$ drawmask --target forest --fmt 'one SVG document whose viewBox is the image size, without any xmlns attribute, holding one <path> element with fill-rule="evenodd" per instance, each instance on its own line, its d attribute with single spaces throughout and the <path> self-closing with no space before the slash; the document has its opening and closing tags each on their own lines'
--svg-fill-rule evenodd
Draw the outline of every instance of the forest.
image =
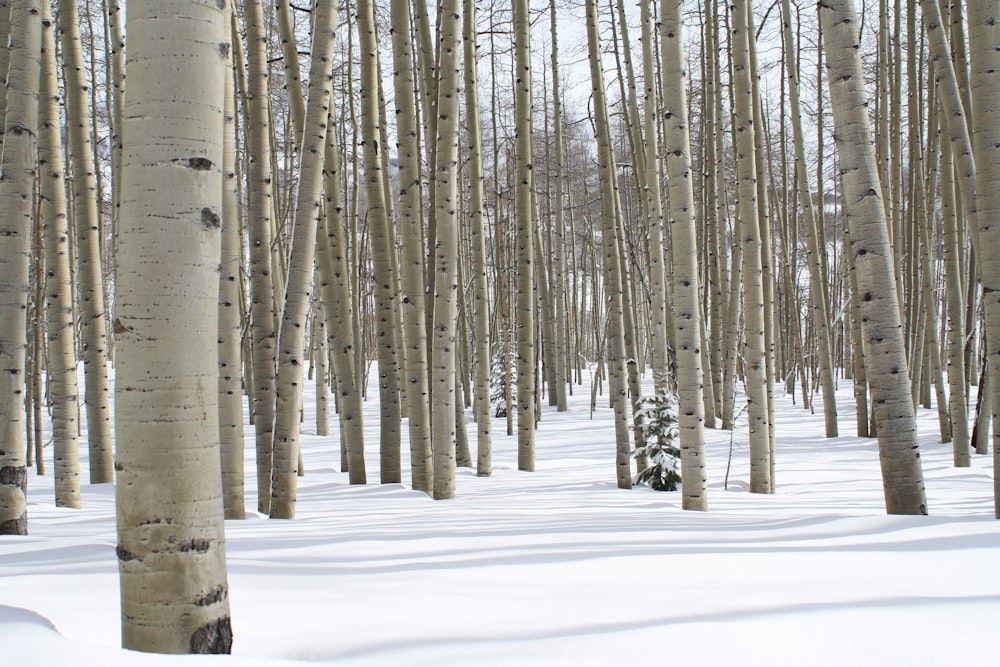
<svg viewBox="0 0 1000 667">
<path fill-rule="evenodd" d="M 953 0 L 802 1 L 358 0 L 307 3 L 212 0 L 0 0 L 0 32 L 7 35 L 0 165 L 0 413 L 0 552 L 31 537 L 36 484 L 51 489 L 56 507 L 86 513 L 86 497 L 112 493 L 123 648 L 156 653 L 231 653 L 233 643 L 226 533 L 236 521 L 302 519 L 318 451 L 346 488 L 380 485 L 422 500 L 461 503 L 462 477 L 490 478 L 507 469 L 544 476 L 540 446 L 550 423 L 586 438 L 587 422 L 601 423 L 608 484 L 619 490 L 668 491 L 675 508 L 703 514 L 737 480 L 755 497 L 782 494 L 782 449 L 815 428 L 820 451 L 870 441 L 884 515 L 933 515 L 924 478 L 956 475 L 925 466 L 927 446 L 947 443 L 948 469 L 992 470 L 989 514 L 1000 519 L 1000 379 L 1000 263 L 987 259 L 1000 249 L 1000 3 Z M 747 445 L 733 468 L 735 439 Z"/>
</svg>

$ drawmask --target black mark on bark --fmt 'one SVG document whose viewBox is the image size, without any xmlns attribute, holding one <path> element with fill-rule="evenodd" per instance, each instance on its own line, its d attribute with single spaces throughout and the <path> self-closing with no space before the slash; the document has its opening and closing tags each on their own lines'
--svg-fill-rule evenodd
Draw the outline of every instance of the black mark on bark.
<svg viewBox="0 0 1000 667">
<path fill-rule="evenodd" d="M 118 559 L 122 562 L 126 562 L 134 560 L 138 560 L 138 556 L 131 552 L 126 549 L 119 544 L 116 548 L 116 552 Z"/>
<path fill-rule="evenodd" d="M 228 587 L 224 584 L 220 584 L 220 585 L 205 593 L 195 600 L 194 603 L 197 606 L 208 606 L 227 598 L 228 594 Z"/>
<path fill-rule="evenodd" d="M 213 162 L 207 158 L 201 157 L 192 157 L 188 159 L 188 167 L 197 170 L 211 170 L 213 166 Z"/>
<path fill-rule="evenodd" d="M 201 221 L 203 226 L 207 229 L 219 229 L 221 222 L 220 216 L 209 208 L 207 207 L 202 209 L 201 214 Z"/>
<path fill-rule="evenodd" d="M 0 485 L 12 486 L 16 486 L 22 490 L 22 492 L 26 491 L 27 483 L 27 470 L 25 466 L 5 466 L 0 469 Z"/>
<path fill-rule="evenodd" d="M 226 616 L 204 626 L 195 631 L 190 640 L 190 654 L 230 654 L 232 645 L 233 637 L 230 618 Z"/>
</svg>

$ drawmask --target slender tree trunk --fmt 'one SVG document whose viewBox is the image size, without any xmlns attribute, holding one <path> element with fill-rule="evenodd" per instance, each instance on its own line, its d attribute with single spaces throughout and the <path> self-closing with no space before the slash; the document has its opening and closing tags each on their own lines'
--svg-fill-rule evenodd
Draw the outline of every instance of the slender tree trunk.
<svg viewBox="0 0 1000 667">
<path fill-rule="evenodd" d="M 954 167 L 950 149 L 941 152 L 941 202 L 945 254 L 944 261 L 947 314 L 946 330 L 947 340 L 947 372 L 949 388 L 949 401 L 954 459 L 954 465 L 963 467 L 971 464 L 969 452 L 970 440 L 967 386 L 964 360 L 965 338 L 964 327 L 965 307 L 960 262 L 959 258 L 964 248 L 959 240 L 958 219 L 955 203 Z"/>
<path fill-rule="evenodd" d="M 535 471 L 536 390 L 534 377 L 535 357 L 534 230 L 535 224 L 532 200 L 532 91 L 529 0 L 512 0 L 514 29 L 515 69 L 514 103 L 516 127 L 515 150 L 515 216 L 517 247 L 517 296 L 516 300 L 517 362 L 517 396 L 518 470 Z"/>
<path fill-rule="evenodd" d="M 0 534 L 27 535 L 25 441 L 24 425 L 25 387 L 26 318 L 29 287 L 30 239 L 33 215 L 33 186 L 37 176 L 36 159 L 38 124 L 38 100 L 41 52 L 41 11 L 37 0 L 14 4 L 11 10 L 8 46 L 10 66 L 7 82 L 3 151 L 0 157 L 0 363 L 5 370 L 0 388 L 0 423 L 4 424 L 0 443 Z"/>
<path fill-rule="evenodd" d="M 273 450 L 270 518 L 294 519 L 296 498 L 305 344 L 305 327 L 310 296 L 318 226 L 323 210 L 323 170 L 333 78 L 330 68 L 333 52 L 336 9 L 331 0 L 321 0 L 316 6 L 309 84 L 309 93 L 302 147 L 301 172 L 296 199 L 284 303 L 278 341 L 278 370 L 275 395 L 275 419 L 272 443 Z"/>
<path fill-rule="evenodd" d="M 118 557 L 121 588 L 123 648 L 162 653 L 230 653 L 233 638 L 229 613 L 219 447 L 217 338 L 223 147 L 225 68 L 229 65 L 228 16 L 224 3 L 183 0 L 147 2 L 130 2 L 128 13 L 130 91 L 126 99 L 118 294 L 115 327 L 118 331 L 116 392 Z"/>
<path fill-rule="evenodd" d="M 458 158 L 459 130 L 459 98 L 462 76 L 461 62 L 462 10 L 460 0 L 443 0 L 441 4 L 440 49 L 438 64 L 437 137 L 434 199 L 437 240 L 435 252 L 434 321 L 431 361 L 431 388 L 434 398 L 431 415 L 434 458 L 434 499 L 449 499 L 455 496 L 456 438 L 456 357 L 459 287 L 458 181 L 460 177 Z"/>
<path fill-rule="evenodd" d="M 844 185 L 842 199 L 851 235 L 851 251 L 855 258 L 865 350 L 878 433 L 886 506 L 889 514 L 926 514 L 927 510 L 910 387 L 890 248 L 878 174 L 871 138 L 858 41 L 858 25 L 855 18 L 853 0 L 827 0 L 821 10 L 835 127 L 835 137 Z"/>
<path fill-rule="evenodd" d="M 757 192 L 757 173 L 755 161 L 753 106 L 749 50 L 748 0 L 737 0 L 732 4 L 733 60 L 735 99 L 736 106 L 734 116 L 737 137 L 736 162 L 738 185 L 737 199 L 743 248 L 743 277 L 745 332 L 744 351 L 750 439 L 751 491 L 757 493 L 771 493 L 771 466 L 768 409 L 768 391 L 764 280 L 762 264 L 761 232 L 758 217 Z"/>
<path fill-rule="evenodd" d="M 816 220 L 809 183 L 805 153 L 805 142 L 801 119 L 798 67 L 791 26 L 791 13 L 790 0 L 782 0 L 782 16 L 786 55 L 785 61 L 788 83 L 790 110 L 792 120 L 796 176 L 807 244 L 811 304 L 819 354 L 820 382 L 824 406 L 825 433 L 828 438 L 838 437 L 836 397 L 834 379 L 829 311 L 826 298 L 826 287 L 823 282 L 821 262 L 825 261 L 825 248 L 820 247 Z"/>
<path fill-rule="evenodd" d="M 396 324 L 395 307 L 397 279 L 393 267 L 392 254 L 396 252 L 391 236 L 379 144 L 381 140 L 379 92 L 381 86 L 378 63 L 379 56 L 371 0 L 360 0 L 358 4 L 358 26 L 361 63 L 361 119 L 364 178 L 373 271 L 372 281 L 374 286 L 376 353 L 378 368 L 380 403 L 380 466 L 382 483 L 397 483 L 401 481 L 400 458 L 401 418 L 398 381 L 398 366 L 395 338 Z"/>
<path fill-rule="evenodd" d="M 669 189 L 669 215 L 673 255 L 673 289 L 675 316 L 679 425 L 682 480 L 682 507 L 691 510 L 707 510 L 708 506 L 705 458 L 703 378 L 701 362 L 701 319 L 699 297 L 699 275 L 691 160 L 690 132 L 688 124 L 682 14 L 682 0 L 661 0 L 661 33 L 663 97 L 666 103 L 666 129 L 664 140 Z"/>
<path fill-rule="evenodd" d="M 221 241 L 220 282 L 218 310 L 219 406 L 220 448 L 225 519 L 245 519 L 244 433 L 243 428 L 242 393 L 240 278 L 241 266 L 239 216 L 237 193 L 235 96 L 232 61 L 226 69 L 223 149 L 223 207 Z M 227 23 L 233 42 L 239 38 L 230 19 Z M 231 8 L 227 13 L 232 17 Z"/>
<path fill-rule="evenodd" d="M 255 431 L 258 511 L 267 514 L 270 510 L 271 452 L 274 421 L 275 351 L 276 338 L 274 325 L 275 301 L 271 261 L 272 215 L 272 173 L 270 144 L 271 136 L 269 84 L 264 16 L 262 0 L 248 0 L 244 6 L 248 68 L 248 104 L 246 108 L 246 142 L 249 155 L 248 176 L 248 219 L 250 254 L 250 333 L 252 340 L 253 412 Z"/>
<path fill-rule="evenodd" d="M 621 271 L 619 265 L 620 226 L 615 202 L 617 198 L 616 171 L 610 133 L 610 125 L 605 97 L 604 76 L 600 58 L 601 51 L 596 0 L 586 0 L 588 49 L 598 150 L 598 166 L 601 186 L 600 190 L 605 281 L 608 318 L 608 356 L 607 361 L 610 384 L 610 399 L 614 410 L 617 482 L 619 488 L 631 488 L 632 482 L 630 471 L 630 446 L 628 430 L 628 404 L 626 392 L 626 359 L 623 317 L 623 295 Z"/>
<path fill-rule="evenodd" d="M 474 370 L 474 414 L 477 427 L 477 476 L 489 476 L 492 472 L 492 416 L 490 408 L 489 384 L 490 366 L 490 309 L 487 274 L 486 231 L 484 221 L 484 181 L 482 151 L 482 135 L 479 106 L 476 31 L 476 0 L 465 0 L 463 18 L 466 129 L 468 146 L 467 151 L 470 189 L 468 222 L 470 235 L 473 306 Z M 565 410 L 565 365 L 561 365 L 564 374 L 559 377 L 562 393 L 557 386 L 557 404 Z M 565 340 L 564 330 L 561 340 Z"/>
<path fill-rule="evenodd" d="M 48 3 L 42 3 L 43 36 L 39 149 L 41 212 L 45 254 L 45 275 L 46 353 L 48 377 L 48 402 L 51 410 L 55 476 L 55 501 L 57 506 L 81 508 L 80 472 L 78 444 L 79 412 L 70 269 L 71 255 L 69 237 L 60 127 L 58 84 L 54 29 Z"/>
<path fill-rule="evenodd" d="M 391 31 L 394 68 L 393 78 L 396 113 L 398 167 L 399 171 L 401 255 L 400 269 L 401 285 L 401 320 L 405 348 L 403 374 L 405 380 L 412 482 L 413 488 L 431 494 L 433 487 L 433 463 L 431 446 L 425 291 L 421 201 L 421 159 L 416 111 L 412 42 L 409 29 L 411 18 L 409 0 L 391 0 L 394 27 Z"/>
<path fill-rule="evenodd" d="M 336 133 L 328 133 L 326 149 L 325 170 L 326 212 L 325 229 L 320 230 L 317 257 L 319 264 L 319 286 L 326 316 L 327 343 L 331 353 L 341 435 L 342 470 L 347 470 L 351 484 L 365 484 L 367 480 L 364 452 L 364 440 L 362 392 L 358 385 L 355 365 L 355 349 L 358 345 L 352 326 L 352 301 L 350 291 L 351 276 L 348 266 L 349 247 L 345 240 L 343 215 L 344 205 L 341 183 L 341 158 Z"/>
<path fill-rule="evenodd" d="M 73 180 L 73 217 L 76 234 L 77 272 L 85 382 L 84 400 L 87 416 L 91 483 L 108 483 L 114 480 L 108 366 L 108 344 L 101 253 L 102 224 L 99 213 L 95 163 L 90 131 L 89 85 L 86 79 L 79 29 L 80 21 L 76 3 L 71 0 L 63 0 L 59 5 L 59 25 L 66 97 L 67 135 L 70 146 L 70 162 Z"/>
</svg>

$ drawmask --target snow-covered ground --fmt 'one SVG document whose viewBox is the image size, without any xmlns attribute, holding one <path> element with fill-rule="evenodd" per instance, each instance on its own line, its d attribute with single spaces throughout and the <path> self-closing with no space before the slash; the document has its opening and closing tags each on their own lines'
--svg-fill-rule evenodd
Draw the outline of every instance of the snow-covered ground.
<svg viewBox="0 0 1000 667">
<path fill-rule="evenodd" d="M 708 430 L 710 512 L 682 512 L 678 494 L 615 488 L 613 425 L 605 403 L 589 420 L 589 387 L 577 387 L 567 414 L 545 407 L 537 439 L 537 472 L 516 470 L 516 438 L 504 435 L 504 420 L 495 420 L 495 472 L 490 479 L 460 469 L 455 500 L 436 502 L 401 485 L 378 485 L 377 392 L 373 387 L 367 416 L 369 486 L 351 487 L 338 468 L 337 438 L 316 436 L 311 414 L 304 425 L 305 478 L 300 478 L 297 520 L 273 521 L 251 512 L 245 521 L 226 523 L 235 654 L 231 658 L 145 655 L 120 650 L 113 487 L 84 486 L 84 510 L 55 509 L 51 477 L 30 477 L 29 537 L 0 537 L 0 650 L 4 665 L 145 666 L 183 664 L 288 665 L 309 662 L 350 665 L 838 665 L 970 665 L 995 663 L 995 624 L 1000 612 L 1000 522 L 994 520 L 989 457 L 974 457 L 972 469 L 952 469 L 950 445 L 938 443 L 935 411 L 920 410 L 920 431 L 930 517 L 885 517 L 875 441 L 852 438 L 854 418 L 848 383 L 841 384 L 841 439 L 824 439 L 822 414 L 809 415 L 786 396 L 778 396 L 777 494 L 750 495 L 746 426 L 735 432 L 728 490 L 723 485 L 732 434 Z M 248 510 L 254 510 L 252 431 L 247 427 Z"/>
</svg>

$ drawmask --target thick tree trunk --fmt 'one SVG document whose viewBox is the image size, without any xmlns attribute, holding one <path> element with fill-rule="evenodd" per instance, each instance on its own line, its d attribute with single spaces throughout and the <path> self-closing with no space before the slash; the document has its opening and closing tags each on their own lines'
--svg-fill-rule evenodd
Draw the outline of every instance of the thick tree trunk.
<svg viewBox="0 0 1000 667">
<path fill-rule="evenodd" d="M 878 433 L 886 507 L 889 514 L 926 514 L 927 510 L 907 364 L 890 247 L 876 161 L 872 144 L 858 41 L 858 25 L 855 18 L 853 0 L 827 0 L 821 7 L 837 148 L 840 160 L 843 189 L 842 197 L 850 233 L 860 299 L 860 313 L 869 378 Z"/>
<path fill-rule="evenodd" d="M 121 588 L 123 648 L 162 653 L 230 653 L 232 640 L 226 571 L 219 448 L 217 339 L 222 177 L 225 67 L 229 66 L 228 16 L 224 3 L 186 0 L 145 1 L 130 2 L 128 16 L 130 89 L 126 99 L 118 292 L 115 326 L 118 333 L 116 394 L 118 555 Z"/>
<path fill-rule="evenodd" d="M 33 187 L 37 176 L 36 159 L 38 128 L 38 102 L 41 50 L 41 12 L 37 0 L 29 0 L 12 6 L 8 44 L 10 65 L 7 81 L 3 152 L 0 158 L 0 362 L 4 370 L 0 393 L 0 534 L 27 535 L 25 440 L 24 424 L 27 311 L 31 249 L 29 244 L 33 215 Z"/>
<path fill-rule="evenodd" d="M 971 84 L 975 149 L 979 198 L 977 202 L 978 228 L 980 243 L 980 266 L 986 324 L 988 376 L 987 412 L 992 402 L 993 412 L 992 431 L 996 517 L 1000 520 L 1000 410 L 996 410 L 1000 403 L 1000 263 L 995 259 L 1000 251 L 1000 189 L 997 185 L 1000 180 L 1000 49 L 1000 10 L 994 2 L 970 2 L 968 8 L 971 63 Z"/>
</svg>

